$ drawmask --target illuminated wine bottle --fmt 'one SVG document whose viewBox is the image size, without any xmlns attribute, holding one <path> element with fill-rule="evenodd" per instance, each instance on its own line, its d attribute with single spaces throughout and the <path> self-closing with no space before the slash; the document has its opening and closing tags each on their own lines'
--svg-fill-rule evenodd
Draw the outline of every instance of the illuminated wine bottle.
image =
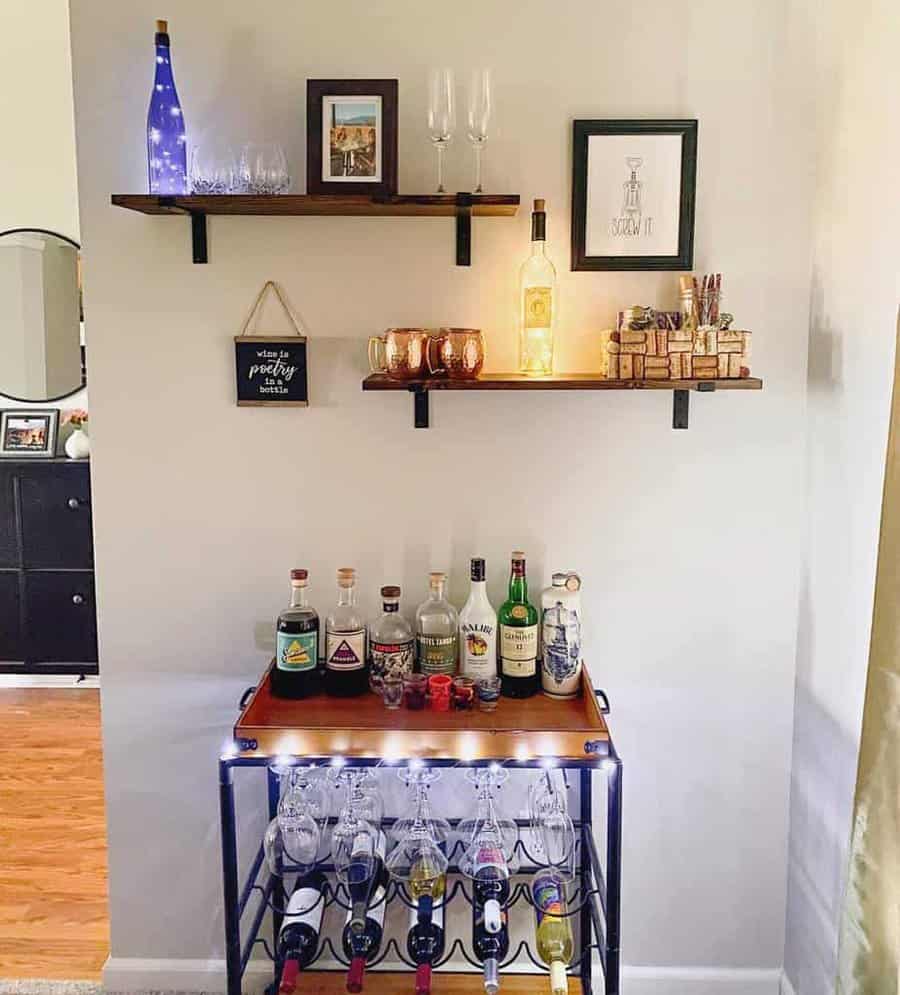
<svg viewBox="0 0 900 995">
<path fill-rule="evenodd" d="M 383 871 L 372 898 L 371 906 L 366 910 L 364 926 L 361 931 L 356 931 L 351 928 L 352 909 L 348 913 L 342 935 L 342 945 L 344 956 L 350 961 L 346 986 L 348 992 L 356 994 L 362 992 L 365 968 L 377 955 L 382 941 L 386 906 L 387 873 Z"/>
<path fill-rule="evenodd" d="M 170 41 L 167 22 L 159 19 L 156 23 L 155 46 L 156 53 L 154 81 L 148 110 L 147 125 L 149 193 L 163 195 L 188 194 L 186 131 L 184 118 L 176 89 L 172 68 Z"/>
<path fill-rule="evenodd" d="M 553 371 L 554 345 L 554 330 L 557 308 L 557 279 L 555 267 L 546 254 L 545 246 L 546 234 L 546 222 L 545 203 L 544 199 L 535 199 L 532 217 L 532 252 L 520 269 L 520 373 L 536 376 L 550 376 Z"/>
<path fill-rule="evenodd" d="M 407 953 L 416 965 L 415 982 L 415 995 L 430 995 L 432 969 L 434 962 L 442 956 L 444 951 L 444 908 L 442 902 L 432 906 L 429 901 L 429 916 L 424 920 L 420 909 L 414 908 L 410 910 L 410 926 L 407 938 Z"/>
<path fill-rule="evenodd" d="M 298 878 L 286 910 L 278 937 L 278 958 L 283 965 L 279 992 L 289 995 L 295 991 L 297 974 L 314 960 L 318 947 L 324 904 L 323 892 L 327 881 L 321 872 L 315 871 Z"/>
<path fill-rule="evenodd" d="M 550 968 L 551 995 L 566 995 L 568 989 L 567 966 L 573 956 L 574 944 L 571 922 L 568 916 L 564 881 L 555 871 L 538 871 L 533 878 L 531 887 L 533 904 L 536 912 L 536 942 L 538 955 Z"/>
</svg>

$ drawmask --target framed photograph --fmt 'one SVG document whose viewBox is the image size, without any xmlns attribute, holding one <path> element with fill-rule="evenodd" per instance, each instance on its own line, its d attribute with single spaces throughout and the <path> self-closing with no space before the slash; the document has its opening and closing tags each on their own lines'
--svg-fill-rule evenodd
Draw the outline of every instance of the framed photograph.
<svg viewBox="0 0 900 995">
<path fill-rule="evenodd" d="M 59 409 L 37 410 L 13 409 L 0 412 L 0 457 L 55 457 L 59 420 Z"/>
<path fill-rule="evenodd" d="M 327 80 L 309 79 L 307 83 L 307 193 L 312 194 L 355 194 L 360 193 L 392 195 L 397 193 L 398 132 L 398 80 Z"/>
<path fill-rule="evenodd" d="M 698 122 L 694 120 L 575 120 L 574 125 L 573 163 L 572 270 L 690 270 L 693 265 L 693 246 Z"/>
</svg>

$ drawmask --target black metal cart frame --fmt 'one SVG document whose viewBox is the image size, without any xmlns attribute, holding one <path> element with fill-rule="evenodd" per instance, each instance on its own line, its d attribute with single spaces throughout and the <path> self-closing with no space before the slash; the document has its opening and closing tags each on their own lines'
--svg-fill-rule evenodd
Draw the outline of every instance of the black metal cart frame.
<svg viewBox="0 0 900 995">
<path fill-rule="evenodd" d="M 497 763 L 512 770 L 552 766 L 577 775 L 578 810 L 569 812 L 579 833 L 576 854 L 576 872 L 579 883 L 571 898 L 570 914 L 579 922 L 577 954 L 568 972 L 579 977 L 584 995 L 593 995 L 592 970 L 597 962 L 602 967 L 604 995 L 620 995 L 620 915 L 621 893 L 622 763 L 611 738 L 585 743 L 585 758 L 483 759 L 469 762 L 455 759 L 415 758 L 426 767 L 462 768 Z M 277 942 L 285 901 L 282 879 L 268 872 L 261 841 L 242 884 L 238 867 L 238 835 L 234 788 L 234 771 L 245 768 L 266 768 L 268 819 L 275 818 L 279 799 L 279 779 L 269 768 L 275 758 L 268 756 L 241 756 L 235 745 L 235 753 L 223 755 L 219 761 L 219 777 L 227 995 L 241 995 L 243 974 L 257 944 L 274 961 L 272 991 L 276 990 L 281 967 L 277 960 Z M 595 774 L 606 776 L 606 861 L 602 863 L 594 836 L 592 803 Z M 469 953 L 461 938 L 456 938 L 436 966 L 435 989 L 439 993 L 440 971 L 459 954 L 473 967 L 481 966 Z M 525 940 L 508 958 L 504 970 L 510 974 L 521 973 L 522 957 L 526 955 L 537 969 L 546 970 Z M 378 758 L 346 758 L 341 761 L 348 766 L 377 767 L 401 767 L 408 761 L 388 761 Z M 289 758 L 298 765 L 331 766 L 333 757 L 303 756 Z M 443 901 L 447 903 L 461 898 L 472 901 L 462 882 L 456 882 Z M 392 939 L 372 965 L 376 977 L 378 964 L 392 951 L 401 961 L 406 958 Z M 322 942 L 316 960 L 327 954 L 342 963 L 343 959 L 327 936 Z M 272 911 L 273 939 L 272 946 L 260 933 L 267 911 Z M 531 900 L 526 886 L 516 886 L 507 905 Z M 393 885 L 384 900 L 410 902 L 402 886 Z M 520 841 L 524 857 L 522 873 L 540 866 Z M 340 885 L 326 893 L 325 903 L 344 903 Z M 319 866 L 326 871 L 333 869 L 327 862 Z M 456 870 L 452 852 L 450 872 Z M 607 697 L 597 692 L 605 706 Z"/>
</svg>

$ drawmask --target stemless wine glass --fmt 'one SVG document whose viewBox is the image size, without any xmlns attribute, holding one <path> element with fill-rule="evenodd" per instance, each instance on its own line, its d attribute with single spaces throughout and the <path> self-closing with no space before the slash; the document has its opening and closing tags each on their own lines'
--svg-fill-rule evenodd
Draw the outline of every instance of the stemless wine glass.
<svg viewBox="0 0 900 995">
<path fill-rule="evenodd" d="M 225 194 L 233 192 L 238 181 L 238 171 L 235 157 L 231 148 L 211 142 L 192 147 L 189 176 L 192 193 L 200 195 Z"/>
<path fill-rule="evenodd" d="M 281 145 L 273 142 L 249 143 L 243 147 L 240 165 L 240 178 L 243 191 L 252 194 L 270 195 L 286 193 L 292 184 L 286 155 Z"/>
<path fill-rule="evenodd" d="M 474 149 L 475 155 L 475 182 L 474 193 L 483 192 L 482 181 L 482 154 L 488 138 L 488 128 L 491 116 L 493 100 L 493 84 L 490 69 L 473 70 L 471 75 L 468 96 L 467 136 Z"/>
<path fill-rule="evenodd" d="M 431 72 L 429 82 L 429 102 L 427 119 L 430 138 L 437 151 L 438 176 L 437 193 L 444 193 L 443 176 L 443 156 L 446 146 L 451 142 L 455 127 L 456 102 L 455 97 L 455 85 L 453 71 L 449 69 L 436 69 Z"/>
</svg>

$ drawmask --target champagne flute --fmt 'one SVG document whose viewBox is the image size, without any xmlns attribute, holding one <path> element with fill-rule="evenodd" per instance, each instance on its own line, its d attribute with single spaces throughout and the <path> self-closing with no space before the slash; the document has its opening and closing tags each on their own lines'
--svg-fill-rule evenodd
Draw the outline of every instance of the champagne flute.
<svg viewBox="0 0 900 995">
<path fill-rule="evenodd" d="M 455 87 L 453 71 L 449 69 L 436 69 L 431 72 L 429 83 L 429 103 L 427 119 L 430 138 L 437 151 L 438 161 L 438 176 L 437 193 L 444 193 L 443 176 L 443 155 L 445 148 L 452 139 L 455 126 L 456 103 L 454 91 Z"/>
<path fill-rule="evenodd" d="M 493 88 L 491 72 L 488 68 L 472 71 L 468 96 L 467 136 L 475 151 L 475 193 L 482 193 L 482 154 L 488 138 L 488 129 L 493 105 Z"/>
</svg>

